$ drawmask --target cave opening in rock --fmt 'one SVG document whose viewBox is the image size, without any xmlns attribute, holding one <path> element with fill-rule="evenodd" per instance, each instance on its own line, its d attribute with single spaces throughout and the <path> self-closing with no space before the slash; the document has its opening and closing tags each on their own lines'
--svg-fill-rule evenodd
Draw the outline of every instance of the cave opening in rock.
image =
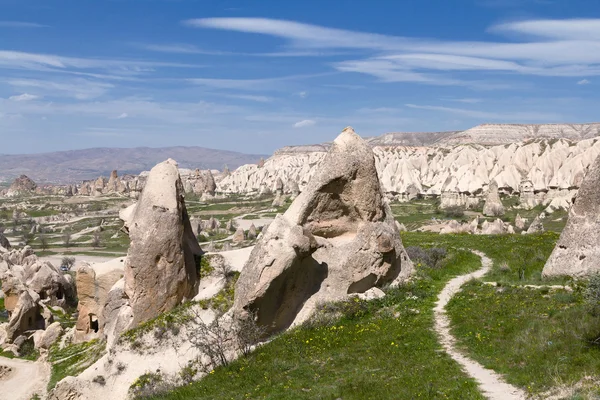
<svg viewBox="0 0 600 400">
<path fill-rule="evenodd" d="M 89 314 L 90 320 L 90 330 L 92 330 L 96 333 L 97 333 L 99 328 L 98 319 L 96 315 L 94 314 Z"/>
</svg>

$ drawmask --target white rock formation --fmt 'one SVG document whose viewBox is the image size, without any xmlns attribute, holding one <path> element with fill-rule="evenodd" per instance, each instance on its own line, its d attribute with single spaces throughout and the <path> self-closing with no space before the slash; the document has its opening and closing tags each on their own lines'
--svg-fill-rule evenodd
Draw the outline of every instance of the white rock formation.
<svg viewBox="0 0 600 400">
<path fill-rule="evenodd" d="M 524 188 L 535 197 L 524 198 L 527 208 L 542 203 L 548 205 L 558 196 L 561 200 L 555 206 L 568 207 L 573 193 L 579 186 L 587 168 L 600 153 L 600 139 L 590 133 L 567 136 L 580 141 L 542 139 L 524 142 L 520 136 L 516 143 L 484 146 L 479 144 L 459 145 L 438 144 L 430 147 L 386 146 L 373 147 L 378 172 L 384 190 L 389 193 L 408 194 L 416 189 L 422 195 L 439 195 L 445 192 L 456 192 L 454 204 L 464 205 L 476 203 L 480 200 L 475 195 L 481 196 L 487 186 L 493 179 L 497 182 L 500 192 L 519 193 L 523 181 L 531 181 L 531 188 Z M 326 146 L 304 146 L 300 152 L 290 148 L 282 149 L 266 160 L 262 169 L 255 165 L 242 166 L 219 182 L 217 191 L 237 193 L 257 193 L 271 190 L 279 178 L 285 184 L 289 181 L 295 181 L 301 190 L 305 188 L 325 154 Z"/>
<path fill-rule="evenodd" d="M 414 269 L 404 250 L 396 224 L 381 189 L 371 148 L 350 128 L 346 128 L 336 139 L 316 175 L 283 215 L 278 215 L 258 241 L 236 284 L 234 310 L 238 318 L 253 318 L 270 333 L 281 331 L 310 317 L 317 304 L 326 301 L 343 300 L 351 293 L 363 293 L 371 288 L 407 278 Z"/>
</svg>

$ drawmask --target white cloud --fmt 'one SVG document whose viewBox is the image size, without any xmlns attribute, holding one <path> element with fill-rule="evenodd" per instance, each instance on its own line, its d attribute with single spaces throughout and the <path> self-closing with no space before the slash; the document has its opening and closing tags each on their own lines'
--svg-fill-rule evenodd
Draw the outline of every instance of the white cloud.
<svg viewBox="0 0 600 400">
<path fill-rule="evenodd" d="M 308 119 L 300 121 L 299 121 L 294 124 L 294 128 L 300 128 L 314 126 L 316 123 L 316 121 Z"/>
<path fill-rule="evenodd" d="M 76 79 L 52 81 L 54 80 L 24 79 L 11 79 L 6 82 L 10 85 L 19 88 L 35 88 L 46 93 L 47 96 L 62 97 L 68 97 L 80 100 L 90 99 L 102 96 L 115 86 L 111 84 L 98 82 L 81 78 Z"/>
<path fill-rule="evenodd" d="M 585 76 L 600 75 L 600 19 L 532 20 L 508 23 L 494 26 L 489 29 L 494 32 L 532 36 L 542 40 L 527 40 L 520 42 L 458 42 L 383 35 L 323 27 L 291 21 L 257 18 L 210 18 L 185 21 L 187 26 L 264 34 L 285 39 L 290 47 L 296 51 L 320 49 L 353 49 L 357 51 L 369 50 L 380 54 L 357 60 L 348 60 L 332 64 L 337 71 L 368 74 L 387 82 L 414 82 L 443 85 L 465 85 L 465 80 L 439 74 L 440 71 L 450 72 L 463 71 L 495 71 L 499 73 L 514 73 L 544 76 Z"/>
<path fill-rule="evenodd" d="M 274 99 L 273 98 L 266 96 L 256 95 L 234 94 L 220 94 L 220 96 L 230 98 L 244 100 L 263 103 L 270 102 Z"/>
<path fill-rule="evenodd" d="M 406 107 L 414 109 L 419 109 L 433 111 L 438 111 L 472 118 L 482 120 L 482 122 L 491 120 L 496 121 L 508 122 L 533 121 L 543 122 L 544 121 L 558 121 L 562 118 L 560 115 L 547 113 L 530 111 L 504 112 L 494 111 L 494 112 L 455 108 L 439 106 L 409 104 L 405 104 Z"/>
<path fill-rule="evenodd" d="M 19 102 L 20 101 L 29 101 L 33 100 L 38 99 L 41 97 L 39 96 L 26 93 L 24 93 L 22 94 L 9 97 L 10 100 Z"/>
<path fill-rule="evenodd" d="M 121 113 L 120 115 L 115 118 L 118 119 L 124 119 L 128 117 L 129 115 L 126 113 Z"/>
<path fill-rule="evenodd" d="M 401 39 L 393 37 L 377 34 L 354 32 L 346 30 L 330 28 L 290 21 L 264 18 L 206 18 L 204 19 L 195 19 L 184 21 L 184 25 L 192 27 L 217 29 L 251 33 L 258 33 L 275 36 L 292 40 L 296 45 L 309 48 L 380 48 L 380 49 L 393 47 Z"/>
<path fill-rule="evenodd" d="M 43 54 L 14 51 L 0 50 L 0 68 L 33 70 L 51 72 L 74 73 L 85 73 L 80 70 L 106 70 L 117 76 L 125 76 L 138 75 L 150 72 L 154 72 L 157 68 L 165 67 L 174 68 L 196 68 L 201 66 L 187 64 L 166 62 L 131 60 L 123 60 L 92 58 L 84 58 L 68 57 L 50 54 Z"/>
<path fill-rule="evenodd" d="M 0 21 L 0 28 L 46 28 L 49 26 L 36 23 L 29 22 L 15 21 Z"/>
<path fill-rule="evenodd" d="M 577 82 L 578 85 L 586 85 L 591 83 L 592 82 L 586 79 L 583 79 Z"/>
<path fill-rule="evenodd" d="M 302 91 L 298 93 L 298 95 L 299 97 L 304 99 L 305 98 L 308 96 L 308 92 L 306 91 Z"/>
</svg>

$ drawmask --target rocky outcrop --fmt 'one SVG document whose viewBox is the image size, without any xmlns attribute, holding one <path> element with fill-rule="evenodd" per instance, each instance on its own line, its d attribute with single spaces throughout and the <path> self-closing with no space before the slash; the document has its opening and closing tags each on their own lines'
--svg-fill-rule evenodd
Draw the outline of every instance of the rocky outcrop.
<svg viewBox="0 0 600 400">
<path fill-rule="evenodd" d="M 544 227 L 542 222 L 540 216 L 537 216 L 532 222 L 525 233 L 527 234 L 531 234 L 540 233 L 544 232 Z"/>
<path fill-rule="evenodd" d="M 598 217 L 600 213 L 600 157 L 598 157 L 590 168 L 582 183 L 573 206 L 570 210 L 567 222 L 553 251 L 546 263 L 543 270 L 542 275 L 547 277 L 558 276 L 582 277 L 600 273 L 600 223 Z"/>
<path fill-rule="evenodd" d="M 336 139 L 313 179 L 283 215 L 278 215 L 262 235 L 240 275 L 235 289 L 234 313 L 239 318 L 253 318 L 270 333 L 283 330 L 308 318 L 318 303 L 343 299 L 353 293 L 363 293 L 373 287 L 379 287 L 408 277 L 413 271 L 412 264 L 405 252 L 393 217 L 381 190 L 372 149 L 350 128 L 346 128 Z"/>
<path fill-rule="evenodd" d="M 149 174 L 145 187 L 133 212 L 129 225 L 130 246 L 125 264 L 125 291 L 134 315 L 133 325 L 145 321 L 173 308 L 183 300 L 193 298 L 197 289 L 198 275 L 202 251 L 192 231 L 184 200 L 184 191 L 177 167 L 177 163 L 170 159 L 153 167 Z"/>
<path fill-rule="evenodd" d="M 104 308 L 107 302 L 109 292 L 115 283 L 124 277 L 124 263 L 125 259 L 122 257 L 103 263 L 88 265 L 82 265 L 77 268 L 76 275 L 76 283 L 79 302 L 78 305 L 78 319 L 75 327 L 74 342 L 80 342 L 103 337 L 106 321 L 104 318 Z"/>
<path fill-rule="evenodd" d="M 486 221 L 483 222 L 480 230 L 475 233 L 485 235 L 508 234 L 512 234 L 515 233 L 514 228 L 508 223 L 503 222 L 501 219 L 498 218 L 492 222 Z"/>
<path fill-rule="evenodd" d="M 238 227 L 234 234 L 232 238 L 232 242 L 235 244 L 237 244 L 242 243 L 245 239 L 245 232 L 243 228 L 242 227 Z"/>
<path fill-rule="evenodd" d="M 6 194 L 6 197 L 12 197 L 25 196 L 30 195 L 34 193 L 37 186 L 35 182 L 25 175 L 21 175 L 21 176 L 15 179 L 9 188 Z"/>
<path fill-rule="evenodd" d="M 193 173 L 185 175 L 185 178 L 181 177 L 184 183 L 184 188 L 186 193 L 193 193 L 200 196 L 205 195 L 211 196 L 211 197 L 215 195 L 216 185 L 213 174 L 210 170 L 202 170 L 196 169 Z"/>
<path fill-rule="evenodd" d="M 525 209 L 540 204 L 549 205 L 555 198 L 560 197 L 560 207 L 567 207 L 587 168 L 600 153 L 600 139 L 586 135 L 573 135 L 573 140 L 562 139 L 554 140 L 541 139 L 524 142 L 522 138 L 508 144 L 496 145 L 448 145 L 440 143 L 429 147 L 418 147 L 391 145 L 377 145 L 373 148 L 379 175 L 384 191 L 403 201 L 416 191 L 422 196 L 442 196 L 443 205 L 458 205 L 467 208 L 478 203 L 490 182 L 496 180 L 500 193 L 519 194 L 523 189 L 522 204 Z M 236 193 L 258 193 L 273 187 L 279 177 L 283 182 L 296 181 L 300 189 L 305 188 L 325 156 L 326 146 L 304 146 L 302 151 L 278 151 L 259 168 L 255 165 L 242 166 L 218 183 L 218 191 Z M 523 181 L 532 183 L 521 188 Z M 452 194 L 445 199 L 446 192 Z"/>
<path fill-rule="evenodd" d="M 516 218 L 515 219 L 515 227 L 520 230 L 523 230 L 527 221 L 527 219 L 522 218 L 520 214 L 517 214 Z"/>
<path fill-rule="evenodd" d="M 492 180 L 489 185 L 487 194 L 483 210 L 483 214 L 486 216 L 500 216 L 504 215 L 504 207 L 500 199 L 498 191 L 498 186 L 495 180 Z"/>
</svg>

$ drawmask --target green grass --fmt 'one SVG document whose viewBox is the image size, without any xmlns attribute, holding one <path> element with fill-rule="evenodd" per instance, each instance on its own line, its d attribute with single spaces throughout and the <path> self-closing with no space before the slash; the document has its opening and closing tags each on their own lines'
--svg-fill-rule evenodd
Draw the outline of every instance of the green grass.
<svg viewBox="0 0 600 400">
<path fill-rule="evenodd" d="M 345 316 L 325 325 L 309 324 L 281 335 L 258 349 L 248 357 L 239 359 L 224 367 L 220 367 L 200 381 L 177 389 L 167 395 L 157 395 L 156 399 L 339 399 L 378 399 L 457 398 L 483 399 L 475 383 L 462 372 L 458 365 L 443 352 L 432 329 L 433 317 L 432 308 L 440 290 L 451 277 L 477 269 L 480 265 L 478 257 L 466 251 L 450 251 L 450 258 L 444 269 L 422 269 L 420 279 L 399 288 L 389 290 L 385 298 L 369 302 L 351 300 L 343 307 L 346 311 Z"/>
<path fill-rule="evenodd" d="M 402 237 L 405 246 L 416 246 L 451 247 L 480 250 L 487 254 L 495 262 L 492 271 L 484 278 L 489 281 L 498 281 L 508 283 L 522 283 L 535 284 L 546 283 L 561 284 L 565 283 L 565 279 L 559 278 L 544 281 L 541 277 L 541 273 L 546 260 L 554 247 L 559 235 L 553 232 L 546 232 L 541 234 L 523 235 L 495 235 L 441 234 L 422 232 L 403 232 Z M 502 271 L 500 267 L 505 262 L 510 266 L 510 271 Z M 521 280 L 519 274 L 519 267 L 524 268 L 525 279 Z"/>
<path fill-rule="evenodd" d="M 592 344 L 600 335 L 600 318 L 592 316 L 582 303 L 582 295 L 561 290 L 550 293 L 546 290 L 530 289 L 508 286 L 494 287 L 475 281 L 466 285 L 461 293 L 455 296 L 448 305 L 448 311 L 452 321 L 452 331 L 461 346 L 467 349 L 469 355 L 485 366 L 503 374 L 509 382 L 519 386 L 531 393 L 540 393 L 558 385 L 573 385 L 589 375 L 597 379 L 600 369 L 600 343 Z M 596 393 L 600 395 L 600 386 L 596 383 Z"/>
<path fill-rule="evenodd" d="M 0 298 L 0 323 L 8 322 L 8 318 L 3 314 L 6 312 L 4 302 L 4 298 Z"/>
<path fill-rule="evenodd" d="M 105 351 L 105 343 L 96 339 L 91 341 L 83 343 L 70 345 L 60 350 L 57 344 L 51 347 L 49 351 L 48 360 L 51 364 L 51 374 L 47 389 L 52 390 L 58 382 L 67 376 L 76 376 L 82 372 L 104 355 Z"/>
</svg>

